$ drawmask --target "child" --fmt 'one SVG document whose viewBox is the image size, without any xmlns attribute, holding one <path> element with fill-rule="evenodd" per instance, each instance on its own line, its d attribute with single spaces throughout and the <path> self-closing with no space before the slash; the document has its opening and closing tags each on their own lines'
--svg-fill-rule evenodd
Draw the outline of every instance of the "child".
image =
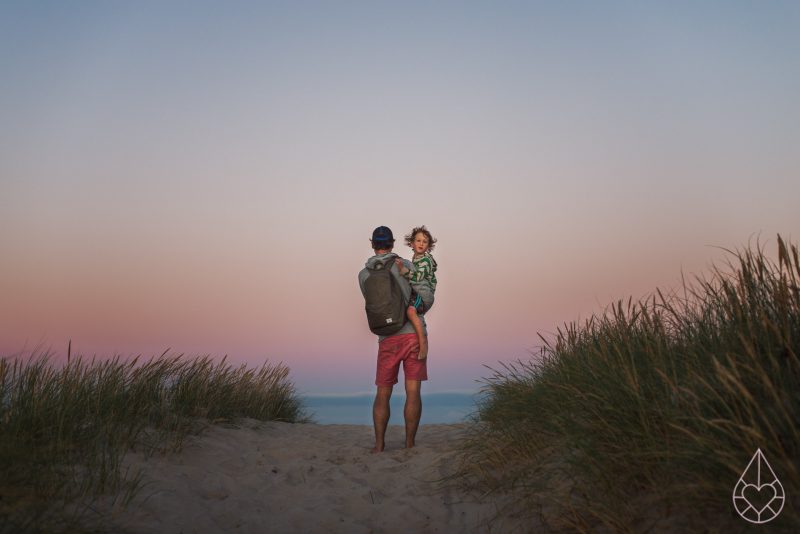
<svg viewBox="0 0 800 534">
<path fill-rule="evenodd" d="M 414 228 L 411 233 L 405 236 L 405 243 L 414 250 L 412 260 L 416 271 L 407 270 L 399 263 L 400 272 L 409 279 L 412 287 L 412 293 L 407 311 L 407 316 L 413 326 L 418 337 L 420 349 L 418 359 L 422 360 L 427 358 L 428 348 L 428 341 L 419 316 L 427 312 L 433 306 L 433 299 L 425 303 L 414 288 L 421 284 L 426 284 L 430 289 L 431 296 L 435 292 L 437 281 L 435 274 L 438 265 L 429 252 L 434 248 L 436 241 L 424 225 Z"/>
</svg>

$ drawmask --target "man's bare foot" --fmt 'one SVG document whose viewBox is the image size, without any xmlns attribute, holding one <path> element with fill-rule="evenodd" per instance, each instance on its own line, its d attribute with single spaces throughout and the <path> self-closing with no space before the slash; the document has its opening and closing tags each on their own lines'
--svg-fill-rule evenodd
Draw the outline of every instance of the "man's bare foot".
<svg viewBox="0 0 800 534">
<path fill-rule="evenodd" d="M 385 445 L 380 446 L 380 447 L 376 445 L 371 451 L 372 454 L 376 454 L 381 453 L 384 451 L 385 447 Z"/>
</svg>

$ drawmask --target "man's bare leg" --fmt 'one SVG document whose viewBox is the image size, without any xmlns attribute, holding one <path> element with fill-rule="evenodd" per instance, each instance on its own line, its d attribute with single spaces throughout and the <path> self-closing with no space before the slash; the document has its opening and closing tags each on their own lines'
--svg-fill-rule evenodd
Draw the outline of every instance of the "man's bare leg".
<svg viewBox="0 0 800 534">
<path fill-rule="evenodd" d="M 377 453 L 382 452 L 385 447 L 385 436 L 390 416 L 390 402 L 393 386 L 378 386 L 373 406 L 373 418 L 375 437 L 375 446 L 372 452 Z"/>
<path fill-rule="evenodd" d="M 427 337 L 423 328 L 421 320 L 414 307 L 410 305 L 407 310 L 407 317 L 412 324 L 418 338 L 419 348 L 418 360 L 423 360 L 427 358 L 428 350 L 428 342 Z"/>
<path fill-rule="evenodd" d="M 421 399 L 421 381 L 417 380 L 405 380 L 406 400 L 404 409 L 406 444 L 406 448 L 414 447 L 416 434 L 419 426 L 421 415 L 422 406 Z"/>
</svg>

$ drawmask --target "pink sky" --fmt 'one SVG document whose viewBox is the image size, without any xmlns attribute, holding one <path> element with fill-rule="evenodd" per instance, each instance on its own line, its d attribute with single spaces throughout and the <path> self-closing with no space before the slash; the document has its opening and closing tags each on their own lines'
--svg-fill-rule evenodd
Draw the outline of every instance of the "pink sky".
<svg viewBox="0 0 800 534">
<path fill-rule="evenodd" d="M 713 246 L 738 247 L 758 236 L 773 249 L 776 232 L 797 239 L 800 164 L 799 93 L 797 9 L 773 5 L 753 11 L 723 3 L 715 10 L 611 4 L 578 12 L 560 8 L 405 7 L 348 9 L 233 8 L 223 16 L 204 6 L 189 14 L 167 6 L 141 12 L 118 6 L 69 7 L 3 6 L 6 87 L 0 100 L 0 238 L 0 351 L 6 355 L 41 345 L 63 355 L 71 338 L 74 350 L 90 355 L 177 353 L 227 355 L 235 362 L 285 361 L 302 392 L 363 392 L 372 389 L 376 341 L 367 330 L 356 275 L 371 252 L 367 240 L 376 225 L 389 225 L 397 236 L 425 223 L 439 240 L 435 254 L 440 266 L 436 307 L 430 312 L 431 348 L 429 391 L 475 389 L 487 366 L 524 357 L 540 343 L 537 334 L 599 311 L 612 301 L 679 285 L 681 273 L 701 273 L 725 255 Z"/>
</svg>

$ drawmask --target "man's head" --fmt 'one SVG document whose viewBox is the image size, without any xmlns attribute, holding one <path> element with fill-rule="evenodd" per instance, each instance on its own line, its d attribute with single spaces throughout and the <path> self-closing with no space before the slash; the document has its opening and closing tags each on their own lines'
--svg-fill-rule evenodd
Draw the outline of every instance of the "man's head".
<svg viewBox="0 0 800 534">
<path fill-rule="evenodd" d="M 394 240 L 392 232 L 387 226 L 378 226 L 373 232 L 371 240 L 372 248 L 377 251 L 380 250 L 390 250 L 393 248 Z"/>
</svg>

